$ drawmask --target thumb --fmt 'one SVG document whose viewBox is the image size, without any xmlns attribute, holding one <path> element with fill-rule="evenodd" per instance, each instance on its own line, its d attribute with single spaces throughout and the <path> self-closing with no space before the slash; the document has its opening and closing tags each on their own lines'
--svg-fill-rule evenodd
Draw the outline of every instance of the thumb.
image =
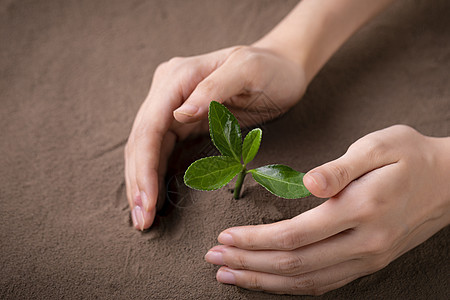
<svg viewBox="0 0 450 300">
<path fill-rule="evenodd" d="M 326 198 L 333 197 L 344 189 L 350 182 L 373 170 L 395 162 L 395 157 L 388 151 L 382 150 L 367 139 L 363 138 L 352 145 L 344 155 L 335 160 L 313 169 L 306 174 L 303 179 L 304 184 L 309 191 L 314 195 L 320 198 Z"/>
<path fill-rule="evenodd" d="M 221 66 L 200 82 L 188 98 L 179 108 L 174 111 L 174 118 L 178 121 L 184 123 L 190 123 L 198 121 L 206 117 L 207 115 L 209 103 L 213 100 L 217 101 L 221 103 L 233 96 L 240 94 L 244 88 L 244 84 L 246 81 L 242 74 L 238 65 L 231 60 L 227 60 Z"/>
</svg>

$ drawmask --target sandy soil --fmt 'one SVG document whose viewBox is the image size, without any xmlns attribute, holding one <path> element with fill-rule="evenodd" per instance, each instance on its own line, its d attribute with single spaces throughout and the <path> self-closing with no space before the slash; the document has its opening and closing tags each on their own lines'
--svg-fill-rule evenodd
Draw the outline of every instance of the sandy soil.
<svg viewBox="0 0 450 300">
<path fill-rule="evenodd" d="M 205 140 L 199 139 L 180 145 L 168 181 L 169 201 L 151 230 L 141 233 L 132 228 L 124 192 L 123 165 L 123 148 L 137 110 L 145 96 L 154 70 L 159 63 L 172 57 L 197 54 L 232 45 L 250 43 L 270 29 L 295 5 L 297 1 L 209 1 L 11 1 L 0 1 L 0 298 L 41 298 L 220 299 L 266 299 L 291 298 L 254 292 L 217 283 L 214 278 L 217 268 L 204 262 L 203 257 L 207 250 L 216 243 L 217 234 L 228 226 L 267 223 L 291 217 L 322 203 L 314 196 L 303 200 L 280 200 L 249 181 L 244 188 L 244 199 L 235 202 L 226 188 L 214 193 L 188 190 L 178 183 L 183 167 L 211 148 Z M 449 1 L 401 1 L 352 38 L 323 69 L 310 86 L 301 103 L 280 119 L 264 126 L 264 140 L 254 164 L 283 163 L 304 171 L 340 156 L 353 141 L 370 132 L 398 123 L 409 124 L 428 136 L 448 136 L 450 127 L 449 42 L 450 30 Z M 324 299 L 445 299 L 450 293 L 448 278 L 449 270 L 450 229 L 446 228 L 420 246 L 401 257 L 382 270 L 323 296 Z"/>
</svg>

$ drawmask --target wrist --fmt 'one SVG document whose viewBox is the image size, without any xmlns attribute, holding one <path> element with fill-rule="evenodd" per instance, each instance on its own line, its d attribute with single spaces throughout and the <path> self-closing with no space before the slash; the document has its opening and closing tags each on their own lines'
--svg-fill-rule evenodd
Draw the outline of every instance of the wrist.
<svg viewBox="0 0 450 300">
<path fill-rule="evenodd" d="M 306 52 L 302 49 L 289 44 L 284 41 L 279 37 L 275 35 L 267 35 L 250 45 L 257 48 L 264 49 L 291 62 L 294 65 L 304 74 L 306 81 L 307 86 L 313 77 L 314 77 L 316 73 L 308 67 L 307 63 L 308 61 Z"/>
<path fill-rule="evenodd" d="M 341 46 L 349 37 L 368 21 L 388 6 L 388 4 L 394 0 L 365 1 L 351 0 L 337 0 L 333 1 L 319 0 L 303 0 L 270 32 L 252 45 L 254 46 L 268 49 L 285 57 L 291 61 L 299 65 L 304 70 L 306 77 L 306 84 L 310 82 L 328 60 Z"/>
</svg>

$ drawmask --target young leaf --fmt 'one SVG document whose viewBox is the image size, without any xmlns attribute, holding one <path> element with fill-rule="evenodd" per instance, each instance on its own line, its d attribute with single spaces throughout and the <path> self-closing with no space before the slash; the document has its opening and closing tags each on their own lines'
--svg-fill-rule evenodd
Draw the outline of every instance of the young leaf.
<svg viewBox="0 0 450 300">
<path fill-rule="evenodd" d="M 269 165 L 254 169 L 249 171 L 255 180 L 272 193 L 280 197 L 290 199 L 301 198 L 310 195 L 310 193 L 303 184 L 303 173 L 298 172 L 287 166 L 281 165 Z"/>
<path fill-rule="evenodd" d="M 234 158 L 226 156 L 212 156 L 197 160 L 189 166 L 184 175 L 184 181 L 186 185 L 192 188 L 200 190 L 213 190 L 221 188 L 230 181 L 241 171 L 243 167 L 240 162 L 236 162 Z"/>
<path fill-rule="evenodd" d="M 242 155 L 244 164 L 246 164 L 251 161 L 253 160 L 259 149 L 260 144 L 262 135 L 262 130 L 259 128 L 255 128 L 247 134 L 244 140 L 242 150 Z"/>
<path fill-rule="evenodd" d="M 225 106 L 215 101 L 210 102 L 208 117 L 209 119 L 209 127 L 211 138 L 214 144 L 221 153 L 223 155 L 233 157 L 236 161 L 241 162 L 242 144 L 241 131 L 237 120 Z"/>
</svg>

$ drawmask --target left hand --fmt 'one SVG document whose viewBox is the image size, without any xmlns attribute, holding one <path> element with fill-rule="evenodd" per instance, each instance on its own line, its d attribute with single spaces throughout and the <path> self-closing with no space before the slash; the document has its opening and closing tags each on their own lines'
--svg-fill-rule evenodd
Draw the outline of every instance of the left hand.
<svg viewBox="0 0 450 300">
<path fill-rule="evenodd" d="M 214 99 L 228 106 L 236 117 L 247 126 L 272 119 L 289 110 L 303 96 L 307 83 L 303 66 L 271 49 L 252 46 L 234 46 L 198 56 L 172 59 L 160 65 L 155 72 L 149 93 L 138 112 L 124 152 L 126 189 L 133 223 L 136 229 L 143 230 L 150 227 L 155 217 L 157 203 L 164 202 L 164 179 L 169 159 L 177 140 L 184 140 L 187 136 L 209 131 L 207 116 L 209 103 Z"/>
<path fill-rule="evenodd" d="M 206 261 L 213 264 L 222 265 L 217 274 L 218 281 L 243 287 L 248 289 L 287 294 L 321 294 L 340 287 L 360 277 L 382 269 L 399 256 L 420 244 L 450 223 L 450 189 L 448 183 L 450 179 L 450 138 L 433 138 L 424 136 L 407 126 L 397 125 L 368 135 L 355 142 L 342 157 L 312 170 L 304 177 L 304 184 L 316 197 L 331 198 L 319 206 L 288 220 L 265 225 L 235 227 L 227 229 L 219 235 L 218 240 L 222 244 L 211 249 L 205 256 Z"/>
</svg>

